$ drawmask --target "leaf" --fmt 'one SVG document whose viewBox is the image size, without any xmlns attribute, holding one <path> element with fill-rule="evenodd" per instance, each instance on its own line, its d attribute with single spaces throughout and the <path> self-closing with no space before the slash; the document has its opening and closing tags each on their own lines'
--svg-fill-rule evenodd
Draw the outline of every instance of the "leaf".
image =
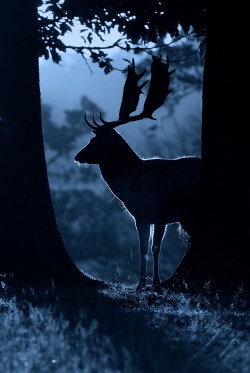
<svg viewBox="0 0 250 373">
<path fill-rule="evenodd" d="M 92 60 L 93 63 L 95 63 L 99 62 L 99 55 L 95 52 L 91 51 L 91 55 L 90 56 Z"/>
<path fill-rule="evenodd" d="M 61 62 L 61 57 L 59 53 L 58 52 L 57 53 L 55 49 L 51 49 L 50 52 L 53 62 L 56 62 L 54 63 L 59 64 L 60 60 Z"/>
<path fill-rule="evenodd" d="M 130 44 L 126 42 L 126 51 L 129 52 L 131 48 Z"/>
<path fill-rule="evenodd" d="M 49 5 L 45 10 L 45 14 L 47 12 L 51 12 L 49 11 L 54 12 L 54 7 L 55 9 L 54 5 Z"/>
<path fill-rule="evenodd" d="M 110 66 L 106 66 L 104 70 L 104 72 L 106 75 L 110 73 L 112 71 L 112 67 Z"/>
<path fill-rule="evenodd" d="M 46 48 L 44 51 L 44 55 L 43 53 L 45 60 L 47 60 L 49 59 L 49 52 Z"/>
<path fill-rule="evenodd" d="M 71 32 L 72 30 L 70 26 L 66 23 L 61 23 L 59 27 L 63 35 L 68 31 Z"/>
<path fill-rule="evenodd" d="M 131 61 L 127 59 L 123 58 L 123 60 L 127 62 L 131 65 Z M 127 70 L 126 69 L 126 71 L 127 71 Z"/>
<path fill-rule="evenodd" d="M 90 31 L 87 37 L 87 41 L 88 39 L 89 44 L 91 44 L 93 40 L 93 37 L 91 32 Z"/>
<path fill-rule="evenodd" d="M 99 56 L 100 56 L 104 57 L 108 55 L 101 50 L 99 52 Z"/>
</svg>

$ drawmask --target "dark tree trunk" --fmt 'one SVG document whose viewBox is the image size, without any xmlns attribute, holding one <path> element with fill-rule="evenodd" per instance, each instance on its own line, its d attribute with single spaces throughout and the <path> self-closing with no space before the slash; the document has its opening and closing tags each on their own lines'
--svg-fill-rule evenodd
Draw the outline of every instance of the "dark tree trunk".
<svg viewBox="0 0 250 373">
<path fill-rule="evenodd" d="M 203 90 L 202 135 L 202 167 L 197 211 L 196 232 L 188 251 L 172 276 L 164 282 L 162 286 L 182 286 L 184 280 L 191 289 L 198 285 L 202 286 L 209 280 L 212 287 L 226 290 L 235 289 L 243 284 L 248 288 L 250 287 L 250 268 L 248 235 L 250 203 L 249 133 L 248 124 L 243 117 L 243 102 L 239 99 L 240 95 L 239 82 L 248 71 L 239 71 L 241 59 L 237 59 L 236 34 L 230 31 L 234 29 L 233 19 L 237 19 L 237 9 L 231 9 L 229 4 L 220 15 L 219 9 L 211 11 L 208 27 L 207 44 L 204 69 Z"/>
<path fill-rule="evenodd" d="M 84 275 L 74 264 L 66 250 L 56 223 L 48 182 L 43 143 L 41 118 L 38 58 L 39 54 L 39 42 L 37 22 L 37 0 L 9 0 L 0 2 L 0 159 L 0 273 L 9 275 L 14 281 L 45 284 L 52 282 L 67 285 L 74 284 L 93 285 L 95 281 Z"/>
</svg>

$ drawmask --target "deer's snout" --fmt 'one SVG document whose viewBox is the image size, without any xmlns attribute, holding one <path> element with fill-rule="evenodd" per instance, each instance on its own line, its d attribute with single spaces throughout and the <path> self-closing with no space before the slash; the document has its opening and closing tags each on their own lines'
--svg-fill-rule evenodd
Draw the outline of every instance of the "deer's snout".
<svg viewBox="0 0 250 373">
<path fill-rule="evenodd" d="M 80 163 L 82 163 L 81 158 L 80 152 L 76 154 L 74 158 L 74 161 Z"/>
<path fill-rule="evenodd" d="M 82 164 L 99 164 L 99 158 L 97 153 L 96 155 L 92 148 L 88 145 L 76 154 L 74 158 L 74 161 L 79 163 Z"/>
</svg>

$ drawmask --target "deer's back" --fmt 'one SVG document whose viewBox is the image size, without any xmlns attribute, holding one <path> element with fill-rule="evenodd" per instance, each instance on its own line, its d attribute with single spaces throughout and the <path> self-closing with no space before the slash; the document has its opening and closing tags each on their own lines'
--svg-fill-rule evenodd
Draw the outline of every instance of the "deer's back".
<svg viewBox="0 0 250 373">
<path fill-rule="evenodd" d="M 113 192 L 123 203 L 129 212 L 138 220 L 147 222 L 153 224 L 160 220 L 169 223 L 180 222 L 187 219 L 193 212 L 194 201 L 197 191 L 200 168 L 200 158 L 196 157 L 185 157 L 172 160 L 156 159 L 141 160 L 136 167 L 127 168 L 126 172 L 122 174 L 116 179 L 107 183 Z"/>
</svg>

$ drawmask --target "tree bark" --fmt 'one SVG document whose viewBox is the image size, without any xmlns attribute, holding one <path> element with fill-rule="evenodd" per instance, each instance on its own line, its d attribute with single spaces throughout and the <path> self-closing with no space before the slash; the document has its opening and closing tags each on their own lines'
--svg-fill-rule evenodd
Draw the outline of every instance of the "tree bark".
<svg viewBox="0 0 250 373">
<path fill-rule="evenodd" d="M 83 274 L 72 261 L 65 247 L 56 222 L 49 187 L 44 152 L 41 117 L 38 56 L 39 58 L 39 41 L 37 11 L 37 0 L 10 0 L 0 2 L 0 46 L 1 50 L 0 59 L 0 172 L 1 176 L 0 187 L 0 273 L 6 275 L 2 278 L 9 279 L 20 284 L 26 282 L 45 285 L 49 283 L 69 285 L 95 285 L 96 281 Z"/>
<path fill-rule="evenodd" d="M 197 214 L 195 234 L 186 254 L 172 276 L 161 284 L 166 287 L 172 286 L 182 288 L 185 283 L 191 290 L 197 287 L 203 287 L 205 282 L 209 283 L 212 288 L 225 290 L 234 289 L 242 285 L 249 289 L 250 285 L 249 266 L 250 268 L 248 235 L 250 203 L 249 140 L 249 132 L 242 114 L 244 105 L 238 98 L 240 94 L 239 85 L 239 65 L 236 59 L 237 34 L 230 31 L 234 29 L 233 20 L 238 18 L 237 9 L 229 5 L 221 11 L 215 8 L 210 10 L 207 37 L 203 83 L 202 141 L 202 165 L 197 208 Z M 238 9 L 239 13 L 243 10 Z"/>
</svg>

